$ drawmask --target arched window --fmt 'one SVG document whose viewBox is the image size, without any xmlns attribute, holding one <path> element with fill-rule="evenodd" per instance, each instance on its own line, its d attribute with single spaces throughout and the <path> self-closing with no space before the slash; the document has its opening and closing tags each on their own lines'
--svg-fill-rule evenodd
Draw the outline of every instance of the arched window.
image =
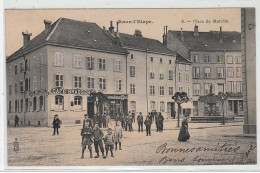
<svg viewBox="0 0 260 173">
<path fill-rule="evenodd" d="M 55 104 L 57 109 L 60 110 L 64 110 L 64 97 L 60 95 L 56 95 L 58 96 L 55 96 Z"/>
</svg>

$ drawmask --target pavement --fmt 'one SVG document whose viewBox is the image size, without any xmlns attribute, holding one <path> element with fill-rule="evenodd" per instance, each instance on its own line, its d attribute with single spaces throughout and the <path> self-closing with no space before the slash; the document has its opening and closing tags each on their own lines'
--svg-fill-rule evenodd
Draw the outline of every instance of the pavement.
<svg viewBox="0 0 260 173">
<path fill-rule="evenodd" d="M 155 132 L 155 123 L 152 124 L 152 136 L 146 136 L 144 127 L 144 133 L 137 131 L 137 123 L 133 123 L 134 132 L 123 132 L 122 150 L 114 151 L 115 157 L 101 158 L 89 158 L 89 152 L 86 150 L 84 159 L 80 159 L 81 153 L 81 135 L 80 137 L 81 126 L 62 126 L 60 129 L 60 135 L 56 136 L 52 136 L 53 129 L 46 127 L 25 127 L 17 128 L 9 127 L 7 130 L 8 165 L 11 166 L 147 166 L 170 165 L 214 165 L 247 164 L 256 164 L 256 139 L 239 136 L 239 134 L 243 134 L 243 122 L 226 123 L 224 126 L 219 123 L 189 123 L 189 132 L 191 136 L 190 140 L 186 142 L 178 142 L 179 127 L 176 120 L 166 120 L 164 124 L 164 132 Z M 13 143 L 16 137 L 19 144 L 19 151 L 15 153 Z M 110 126 L 113 130 L 114 126 L 114 122 Z M 107 129 L 102 129 L 105 135 Z"/>
</svg>

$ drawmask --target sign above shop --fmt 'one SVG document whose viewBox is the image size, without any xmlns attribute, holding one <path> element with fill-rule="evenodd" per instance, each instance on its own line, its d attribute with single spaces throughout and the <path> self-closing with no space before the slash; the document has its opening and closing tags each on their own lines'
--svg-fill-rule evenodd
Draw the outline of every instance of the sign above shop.
<svg viewBox="0 0 260 173">
<path fill-rule="evenodd" d="M 91 90 L 75 89 L 68 89 L 56 88 L 52 88 L 51 91 L 51 93 L 56 94 L 75 94 L 84 95 L 88 95 L 92 92 Z"/>
</svg>

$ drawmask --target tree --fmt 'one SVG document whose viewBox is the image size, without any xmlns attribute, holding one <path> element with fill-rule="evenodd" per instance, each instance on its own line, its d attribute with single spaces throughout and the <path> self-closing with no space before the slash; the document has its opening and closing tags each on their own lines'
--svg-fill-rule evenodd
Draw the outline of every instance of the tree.
<svg viewBox="0 0 260 173">
<path fill-rule="evenodd" d="M 181 105 L 182 103 L 186 103 L 190 100 L 189 99 L 187 95 L 187 93 L 183 92 L 176 92 L 172 98 L 178 105 L 178 126 L 176 127 L 179 127 L 179 123 L 180 119 L 179 120 L 180 115 Z"/>
<path fill-rule="evenodd" d="M 91 99 L 94 104 L 95 105 L 97 110 L 97 114 L 99 113 L 99 109 L 102 104 L 103 106 L 103 103 L 107 102 L 108 98 L 106 94 L 105 96 L 105 94 L 101 92 L 96 92 L 94 91 L 90 93 L 90 97 L 92 97 L 92 99 Z"/>
</svg>

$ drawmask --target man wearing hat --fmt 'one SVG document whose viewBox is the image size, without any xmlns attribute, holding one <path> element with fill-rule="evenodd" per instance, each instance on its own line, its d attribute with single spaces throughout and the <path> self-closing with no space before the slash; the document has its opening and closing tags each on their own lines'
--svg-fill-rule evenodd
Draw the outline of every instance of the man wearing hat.
<svg viewBox="0 0 260 173">
<path fill-rule="evenodd" d="M 83 127 L 85 127 L 86 122 L 89 122 L 89 126 L 92 127 L 93 127 L 93 125 L 92 121 L 87 114 L 84 114 Z"/>
<path fill-rule="evenodd" d="M 143 116 L 141 111 L 137 117 L 138 127 L 138 132 L 141 132 L 139 131 L 143 132 Z"/>
<path fill-rule="evenodd" d="M 145 120 L 144 123 L 146 126 L 146 133 L 147 135 L 146 136 L 150 135 L 148 136 L 151 136 L 151 125 L 152 123 L 150 117 L 147 115 Z"/>
</svg>

